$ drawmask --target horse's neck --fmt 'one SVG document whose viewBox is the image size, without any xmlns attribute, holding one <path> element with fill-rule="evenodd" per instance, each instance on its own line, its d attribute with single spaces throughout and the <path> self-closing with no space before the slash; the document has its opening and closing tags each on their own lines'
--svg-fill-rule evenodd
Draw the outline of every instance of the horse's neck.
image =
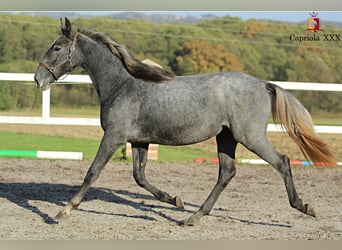
<svg viewBox="0 0 342 250">
<path fill-rule="evenodd" d="M 100 45 L 95 43 L 91 43 L 84 46 L 83 50 L 84 60 L 83 66 L 89 75 L 97 92 L 101 102 L 105 102 L 111 96 L 126 82 L 128 78 L 133 78 L 126 70 L 119 59 L 106 48 Z"/>
</svg>

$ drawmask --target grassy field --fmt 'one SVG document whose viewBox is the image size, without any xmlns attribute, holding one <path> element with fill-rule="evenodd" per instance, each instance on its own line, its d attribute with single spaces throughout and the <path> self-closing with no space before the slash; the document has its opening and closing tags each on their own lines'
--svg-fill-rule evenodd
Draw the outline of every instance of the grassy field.
<svg viewBox="0 0 342 250">
<path fill-rule="evenodd" d="M 33 150 L 62 151 L 83 152 L 84 159 L 93 159 L 100 143 L 101 133 L 97 127 L 82 127 L 74 126 L 70 127 L 64 126 L 47 126 L 37 125 L 33 126 L 23 125 L 6 125 L 8 127 L 0 126 L 0 149 L 23 150 Z M 181 146 L 177 147 L 165 146 L 159 145 L 159 161 L 173 162 L 177 161 L 192 162 L 197 158 L 209 158 L 216 157 L 216 144 L 214 138 L 207 141 L 189 146 Z M 291 159 L 304 160 L 304 159 L 298 148 L 286 133 L 269 133 L 268 137 L 272 145 L 279 151 L 288 155 Z M 328 144 L 332 150 L 335 156 L 337 161 L 342 161 L 342 135 L 328 134 L 319 134 Z M 236 155 L 238 159 L 244 158 L 251 159 L 259 158 L 257 156 L 239 144 L 237 148 Z M 120 159 L 123 155 L 120 148 L 115 154 L 113 159 Z M 92 138 L 83 138 L 88 136 Z"/>
<path fill-rule="evenodd" d="M 20 133 L 4 132 L 0 132 L 0 149 L 21 150 L 31 150 L 54 151 L 60 151 L 83 152 L 84 158 L 94 157 L 100 142 L 100 140 L 90 139 L 79 139 L 71 138 L 55 137 L 35 135 L 26 134 Z"/>
<path fill-rule="evenodd" d="M 88 139 L 70 138 L 51 136 L 44 136 L 10 132 L 0 132 L 0 149 L 21 150 L 31 150 L 54 151 L 83 152 L 83 157 L 86 159 L 90 159 L 94 158 L 100 143 L 100 139 Z M 168 162 L 177 161 L 194 161 L 195 158 L 200 157 L 216 157 L 215 153 L 204 150 L 198 148 L 182 146 L 178 147 L 159 146 L 159 160 Z M 123 155 L 120 148 L 114 155 L 114 159 L 121 159 Z"/>
<path fill-rule="evenodd" d="M 37 150 L 70 151 L 83 152 L 84 158 L 89 159 L 93 158 L 97 151 L 103 133 L 100 127 L 74 126 L 22 125 L 14 125 L 0 124 L 0 149 Z M 171 147 L 159 146 L 159 160 L 164 161 L 194 161 L 196 157 L 207 158 L 216 157 L 216 144 L 214 139 L 205 142 L 185 147 Z M 286 154 L 292 159 L 304 159 L 298 148 L 285 133 L 269 133 L 269 139 L 272 145 L 279 151 Z M 56 117 L 99 117 L 99 107 L 69 108 L 51 107 L 51 116 Z M 328 143 L 334 153 L 337 161 L 342 161 L 342 135 L 338 134 L 321 134 L 320 136 Z M 317 125 L 329 125 L 342 126 L 342 114 L 313 114 L 314 123 Z M 22 115 L 29 116 L 41 116 L 40 109 L 21 110 L 1 111 L 0 115 L 13 115 L 18 116 Z M 258 158 L 255 155 L 239 144 L 236 154 L 237 158 Z M 123 157 L 120 148 L 114 156 L 116 158 Z"/>
</svg>

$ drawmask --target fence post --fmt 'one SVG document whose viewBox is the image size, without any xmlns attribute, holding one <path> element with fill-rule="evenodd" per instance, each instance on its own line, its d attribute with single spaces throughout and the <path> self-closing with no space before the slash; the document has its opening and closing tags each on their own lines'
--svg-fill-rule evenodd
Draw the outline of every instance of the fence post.
<svg viewBox="0 0 342 250">
<path fill-rule="evenodd" d="M 45 118 L 49 118 L 50 116 L 50 88 L 44 91 L 42 91 L 42 117 Z"/>
</svg>

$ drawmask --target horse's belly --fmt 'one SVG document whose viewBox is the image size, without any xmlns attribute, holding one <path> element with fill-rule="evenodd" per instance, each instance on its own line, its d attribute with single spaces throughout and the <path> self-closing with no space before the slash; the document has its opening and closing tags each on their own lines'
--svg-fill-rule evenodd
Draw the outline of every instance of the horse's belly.
<svg viewBox="0 0 342 250">
<path fill-rule="evenodd" d="M 143 133 L 145 138 L 149 138 L 150 142 L 159 144 L 168 145 L 187 145 L 197 143 L 211 138 L 217 135 L 222 129 L 222 125 L 220 122 L 216 122 L 208 120 L 204 121 L 199 119 L 192 121 L 187 121 L 175 118 L 173 120 L 162 124 L 158 121 L 149 127 L 144 129 Z"/>
</svg>

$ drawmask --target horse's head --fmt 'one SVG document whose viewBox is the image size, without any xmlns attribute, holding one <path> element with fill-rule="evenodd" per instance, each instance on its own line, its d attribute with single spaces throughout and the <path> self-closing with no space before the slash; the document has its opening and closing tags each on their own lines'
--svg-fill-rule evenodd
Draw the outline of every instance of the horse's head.
<svg viewBox="0 0 342 250">
<path fill-rule="evenodd" d="M 64 26 L 61 18 L 61 27 L 62 33 L 52 44 L 47 51 L 40 63 L 35 73 L 34 79 L 38 88 L 42 88 L 44 90 L 48 89 L 53 82 L 57 80 L 63 75 L 71 71 L 75 67 L 77 66 L 76 44 L 77 36 L 77 32 L 72 31 L 71 23 L 70 23 L 69 19 L 65 18 L 65 24 Z"/>
</svg>

